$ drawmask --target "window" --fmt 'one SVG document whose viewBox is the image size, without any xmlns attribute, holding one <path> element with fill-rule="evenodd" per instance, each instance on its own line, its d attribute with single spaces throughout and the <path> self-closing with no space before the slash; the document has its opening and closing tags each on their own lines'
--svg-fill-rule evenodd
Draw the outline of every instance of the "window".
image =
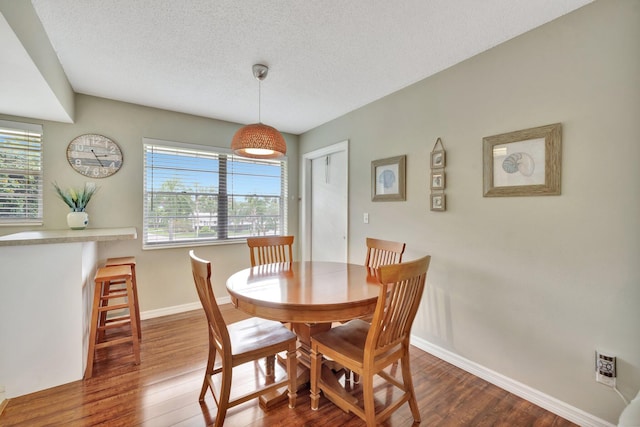
<svg viewBox="0 0 640 427">
<path fill-rule="evenodd" d="M 0 225 L 10 225 L 43 224 L 43 219 L 42 146 L 42 126 L 38 125 L 0 120 Z"/>
<path fill-rule="evenodd" d="M 173 246 L 182 246 L 239 240 L 250 236 L 286 234 L 287 214 L 287 160 L 261 160 L 240 158 L 228 150 L 213 147 L 197 146 L 144 138 L 144 195 L 143 248 L 151 248 Z"/>
</svg>

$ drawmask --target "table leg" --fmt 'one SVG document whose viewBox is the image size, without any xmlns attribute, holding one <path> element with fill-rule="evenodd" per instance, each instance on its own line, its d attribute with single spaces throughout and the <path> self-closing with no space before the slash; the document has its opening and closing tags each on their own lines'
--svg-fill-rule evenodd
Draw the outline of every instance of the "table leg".
<svg viewBox="0 0 640 427">
<path fill-rule="evenodd" d="M 294 323 L 292 325 L 294 333 L 298 336 L 299 347 L 298 348 L 298 361 L 310 369 L 311 363 L 310 359 L 311 349 L 311 337 L 315 334 L 330 330 L 332 325 L 331 323 L 316 323 L 312 324 L 308 323 Z"/>
<path fill-rule="evenodd" d="M 311 337 L 315 334 L 326 331 L 332 328 L 332 323 L 292 323 L 292 331 L 298 336 L 298 347 L 297 360 L 298 364 L 297 375 L 297 391 L 307 387 L 310 381 L 311 356 Z M 332 361 L 324 361 L 322 370 L 321 381 L 333 389 L 336 394 L 340 394 L 345 400 L 351 400 L 355 402 L 357 399 L 349 394 L 339 382 L 340 376 L 344 372 L 343 368 Z M 259 399 L 261 408 L 268 409 L 288 399 L 287 391 L 286 387 L 263 395 Z M 278 355 L 278 362 L 283 366 L 287 363 L 282 356 Z"/>
<path fill-rule="evenodd" d="M 331 328 L 331 323 L 292 323 L 292 331 L 298 336 L 298 344 L 299 342 L 297 357 L 298 367 L 296 375 L 297 391 L 307 387 L 310 381 L 310 368 L 311 336 L 317 333 L 326 331 Z M 282 388 L 260 396 L 259 400 L 261 408 L 268 409 L 288 399 L 287 391 L 286 387 Z M 282 366 L 286 366 L 286 361 L 283 356 L 278 355 L 278 361 Z"/>
<path fill-rule="evenodd" d="M 299 344 L 298 358 L 299 362 L 309 369 L 307 371 L 309 374 L 311 367 L 311 337 L 318 333 L 326 331 L 331 329 L 332 323 L 322 323 L 310 324 L 304 323 L 302 324 L 293 324 L 293 329 L 298 337 Z M 333 393 L 339 395 L 342 399 L 356 403 L 357 399 L 346 391 L 339 381 L 341 375 L 345 374 L 344 368 L 335 362 L 326 359 L 322 364 L 321 376 L 320 381 L 333 390 Z M 348 413 L 348 408 L 331 399 L 326 393 L 325 396 Z M 306 378 L 307 384 L 311 378 Z"/>
<path fill-rule="evenodd" d="M 259 404 L 263 409 L 267 410 L 283 402 L 288 402 L 288 391 L 286 386 L 266 393 L 259 396 Z M 297 391 L 299 391 L 309 383 L 309 370 L 304 365 L 298 364 L 296 375 L 297 383 Z M 286 367 L 286 361 L 284 357 L 280 355 L 277 355 L 278 363 Z"/>
</svg>

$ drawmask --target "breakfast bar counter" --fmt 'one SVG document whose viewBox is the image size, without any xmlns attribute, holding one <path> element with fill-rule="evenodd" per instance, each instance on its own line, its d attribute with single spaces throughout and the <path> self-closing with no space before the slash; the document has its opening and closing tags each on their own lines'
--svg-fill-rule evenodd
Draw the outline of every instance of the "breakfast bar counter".
<svg viewBox="0 0 640 427">
<path fill-rule="evenodd" d="M 51 230 L 29 231 L 0 236 L 0 402 L 5 398 L 11 398 L 82 379 L 86 361 L 93 286 L 86 286 L 92 284 L 99 259 L 98 244 L 102 242 L 137 239 L 135 227 L 117 228 L 74 230 Z"/>
<path fill-rule="evenodd" d="M 113 228 L 95 229 L 73 230 L 68 229 L 62 230 L 51 230 L 29 231 L 0 236 L 0 246 L 9 246 L 58 243 L 91 242 L 136 239 L 137 235 L 135 227 L 129 227 L 125 228 Z"/>
</svg>

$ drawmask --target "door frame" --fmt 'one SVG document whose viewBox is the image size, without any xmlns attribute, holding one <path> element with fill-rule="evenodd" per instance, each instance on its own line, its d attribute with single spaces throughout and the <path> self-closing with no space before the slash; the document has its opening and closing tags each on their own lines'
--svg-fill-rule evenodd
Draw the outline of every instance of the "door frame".
<svg viewBox="0 0 640 427">
<path fill-rule="evenodd" d="M 303 154 L 301 158 L 301 189 L 302 193 L 301 200 L 300 226 L 301 246 L 301 261 L 309 261 L 311 254 L 311 233 L 312 229 L 311 220 L 311 195 L 312 185 L 311 168 L 312 160 L 339 152 L 345 152 L 346 158 L 346 172 L 347 200 L 344 213 L 346 217 L 344 234 L 346 238 L 347 259 L 349 252 L 349 205 L 348 201 L 349 189 L 349 149 L 348 151 L 349 139 L 344 141 Z"/>
</svg>

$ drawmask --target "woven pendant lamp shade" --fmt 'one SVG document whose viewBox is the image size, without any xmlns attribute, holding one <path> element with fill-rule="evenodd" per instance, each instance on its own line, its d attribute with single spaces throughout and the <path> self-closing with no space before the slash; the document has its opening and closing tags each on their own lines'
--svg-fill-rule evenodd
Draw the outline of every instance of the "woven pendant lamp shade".
<svg viewBox="0 0 640 427">
<path fill-rule="evenodd" d="M 260 64 L 254 64 L 252 68 L 253 74 L 259 83 L 258 100 L 258 112 L 259 122 L 254 124 L 247 125 L 239 129 L 235 134 L 231 143 L 231 148 L 236 155 L 244 157 L 262 159 L 270 159 L 282 157 L 286 154 L 286 143 L 284 138 L 276 128 L 261 123 L 261 97 L 260 84 L 267 76 L 269 69 L 266 65 Z"/>
<path fill-rule="evenodd" d="M 243 157 L 269 159 L 283 157 L 286 153 L 286 143 L 284 138 L 278 130 L 270 126 L 261 123 L 257 123 L 244 126 L 237 131 L 232 139 L 231 148 L 235 154 Z"/>
</svg>

